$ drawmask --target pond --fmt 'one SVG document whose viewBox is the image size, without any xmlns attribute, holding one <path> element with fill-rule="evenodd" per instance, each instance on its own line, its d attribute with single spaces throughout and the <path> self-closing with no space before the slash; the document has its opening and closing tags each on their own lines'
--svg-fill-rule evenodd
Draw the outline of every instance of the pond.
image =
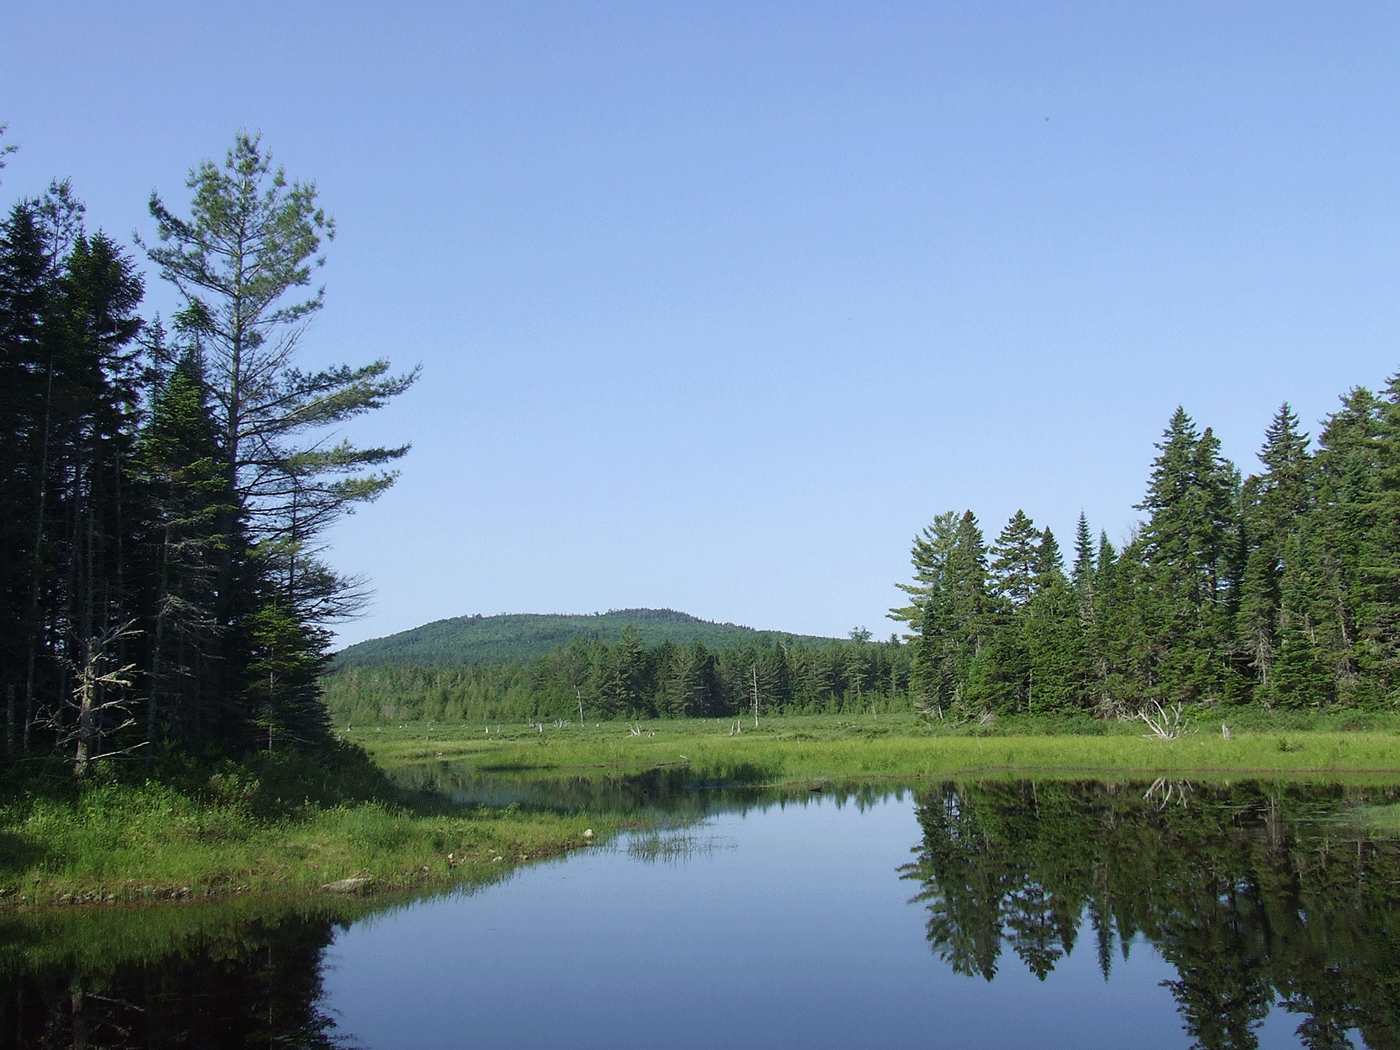
<svg viewBox="0 0 1400 1050">
<path fill-rule="evenodd" d="M 409 902 L 267 915 L 248 909 L 182 933 L 173 926 L 136 957 L 116 946 L 134 941 L 65 914 L 40 934 L 13 917 L 0 926 L 0 945 L 10 944 L 0 1016 L 0 1046 L 347 1045 L 370 1047 L 702 1046 L 1283 1047 L 1396 1046 L 1400 1015 L 1400 848 L 1369 839 L 1340 818 L 1359 801 L 1392 801 L 1382 792 L 1265 784 L 1206 785 L 988 781 L 773 796 L 709 793 L 685 822 L 656 817 L 656 828 L 552 862 L 519 869 L 491 886 Z M 115 945 L 109 951 L 45 950 L 60 937 Z"/>
</svg>

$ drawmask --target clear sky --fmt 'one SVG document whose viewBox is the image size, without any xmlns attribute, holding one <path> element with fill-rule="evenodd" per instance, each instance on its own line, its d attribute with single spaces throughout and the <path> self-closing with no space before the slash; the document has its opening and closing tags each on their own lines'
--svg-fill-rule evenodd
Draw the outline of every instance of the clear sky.
<svg viewBox="0 0 1400 1050">
<path fill-rule="evenodd" d="M 21 148 L 0 178 L 0 205 L 70 176 L 92 223 L 123 239 L 154 231 L 145 206 L 152 189 L 183 211 L 187 170 L 253 130 L 292 177 L 313 181 L 340 230 L 327 255 L 327 304 L 304 342 L 307 366 L 378 359 L 424 370 L 416 388 L 347 434 L 359 443 L 413 443 L 399 485 L 332 532 L 332 563 L 372 579 L 375 605 L 339 635 L 347 643 L 453 615 L 665 607 L 760 628 L 840 635 L 859 624 L 885 636 L 914 534 L 942 510 L 972 508 L 991 540 L 1018 507 L 1069 547 L 1080 509 L 1116 542 L 1130 529 L 1162 428 L 1180 403 L 1247 474 L 1273 411 L 1290 400 L 1311 432 L 1350 386 L 1380 387 L 1400 364 L 1400 6 L 1393 3 L 760 3 L 116 3 L 10 0 L 0 8 L 0 121 Z M 173 299 L 152 280 L 148 310 L 169 313 Z"/>
</svg>

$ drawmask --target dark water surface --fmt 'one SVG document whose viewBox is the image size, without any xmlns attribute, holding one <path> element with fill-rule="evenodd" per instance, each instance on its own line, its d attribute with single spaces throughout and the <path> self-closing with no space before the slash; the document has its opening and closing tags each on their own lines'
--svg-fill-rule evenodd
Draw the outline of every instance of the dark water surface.
<svg viewBox="0 0 1400 1050">
<path fill-rule="evenodd" d="M 188 1046 L 543 1047 L 1291 1047 L 1396 1046 L 1400 1007 L 1400 849 L 1364 837 L 1338 817 L 1359 801 L 1391 801 L 1387 792 L 1254 784 L 1213 786 L 991 781 L 733 802 L 710 796 L 710 815 L 527 868 L 485 888 L 354 914 L 245 915 L 183 935 L 173 929 L 141 953 L 56 951 L 50 938 L 84 939 L 81 924 L 37 934 L 17 919 L 0 925 L 7 990 L 0 1007 L 0 1046 Z"/>
</svg>

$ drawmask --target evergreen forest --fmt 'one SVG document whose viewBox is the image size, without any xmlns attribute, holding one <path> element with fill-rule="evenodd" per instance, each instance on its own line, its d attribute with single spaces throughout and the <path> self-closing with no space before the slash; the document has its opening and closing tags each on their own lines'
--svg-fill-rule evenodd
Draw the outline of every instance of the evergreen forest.
<svg viewBox="0 0 1400 1050">
<path fill-rule="evenodd" d="M 148 205 L 156 237 L 130 251 L 90 223 L 71 183 L 55 180 L 44 194 L 15 202 L 0 222 L 0 664 L 5 757 L 61 759 L 81 779 L 98 760 L 119 758 L 149 767 L 197 765 L 259 752 L 317 752 L 333 746 L 319 684 L 333 623 L 358 609 L 363 586 L 326 565 L 320 539 L 338 516 L 380 494 L 396 477 L 391 466 L 407 448 L 359 448 L 326 434 L 406 389 L 416 373 L 394 376 L 385 361 L 306 372 L 296 365 L 296 346 L 324 302 L 312 279 L 335 223 L 317 204 L 315 185 L 288 179 L 254 135 L 239 134 L 222 163 L 204 162 L 188 173 L 188 205 L 181 210 L 153 193 Z M 178 308 L 166 323 L 141 313 L 148 279 L 165 281 Z"/>
<path fill-rule="evenodd" d="M 1325 420 L 1315 445 L 1287 403 L 1276 411 L 1259 449 L 1263 472 L 1243 478 L 1209 428 L 1201 430 L 1182 407 L 1173 413 L 1156 448 L 1136 530 L 1120 551 L 1081 514 L 1068 560 L 1053 532 L 1018 510 L 990 543 L 972 511 L 942 513 L 913 540 L 911 581 L 897 585 L 908 600 L 889 614 L 906 632 L 875 643 L 863 628 L 840 642 L 773 636 L 707 646 L 702 640 L 646 645 L 636 628 L 613 640 L 576 638 L 550 654 L 475 663 L 383 657 L 375 666 L 348 666 L 327 678 L 327 698 L 336 719 L 360 722 L 682 717 L 737 717 L 746 713 L 846 713 L 915 710 L 953 725 L 1011 715 L 1111 720 L 1169 711 L 1177 705 L 1251 705 L 1260 709 L 1381 708 L 1396 701 L 1400 674 L 1400 383 L 1398 376 L 1379 395 L 1357 386 Z"/>
<path fill-rule="evenodd" d="M 507 663 L 547 655 L 576 640 L 618 642 L 626 628 L 632 627 L 647 647 L 669 641 L 678 645 L 698 641 L 713 649 L 739 643 L 802 642 L 824 644 L 831 639 L 763 631 L 729 623 L 715 623 L 670 609 L 633 608 L 590 614 L 511 614 L 462 616 L 432 622 L 402 632 L 353 644 L 335 654 L 331 670 L 399 664 L 432 665 L 490 663 Z"/>
<path fill-rule="evenodd" d="M 897 639 L 873 642 L 868 631 L 855 629 L 848 640 L 816 640 L 782 636 L 756 637 L 714 646 L 697 639 L 646 644 L 642 632 L 630 623 L 616 640 L 578 638 L 546 655 L 508 661 L 426 665 L 412 661 L 350 667 L 325 676 L 326 701 L 337 722 L 372 724 L 425 720 L 525 722 L 702 717 L 731 718 L 768 714 L 881 712 L 908 708 L 912 649 Z"/>
<path fill-rule="evenodd" d="M 1255 705 L 1262 708 L 1376 707 L 1395 703 L 1400 675 L 1400 382 L 1397 375 L 1379 395 L 1357 386 L 1323 422 L 1315 447 L 1287 403 L 1278 409 L 1266 431 L 1259 455 L 1264 471 L 1243 479 L 1209 428 L 1201 430 L 1181 407 L 1174 411 L 1158 444 L 1140 509 L 1145 517 L 1120 551 L 1080 515 L 1067 571 L 1057 539 L 1018 510 L 989 544 L 973 512 L 941 514 L 913 540 L 914 580 L 901 586 L 910 600 L 890 615 L 907 624 L 915 651 L 910 681 L 918 703 L 931 713 L 1090 712 L 1101 718 L 1127 717 L 1177 704 Z"/>
</svg>

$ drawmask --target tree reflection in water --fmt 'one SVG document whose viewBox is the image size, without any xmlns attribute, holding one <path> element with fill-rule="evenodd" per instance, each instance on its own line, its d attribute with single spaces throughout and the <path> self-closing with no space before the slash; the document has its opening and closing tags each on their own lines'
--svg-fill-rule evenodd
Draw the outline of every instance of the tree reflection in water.
<svg viewBox="0 0 1400 1050">
<path fill-rule="evenodd" d="M 1006 946 L 1042 981 L 1071 949 L 1085 920 L 1096 940 L 1100 970 L 1108 980 L 1116 947 L 1125 959 L 1134 943 L 1145 939 L 1177 970 L 1178 980 L 1166 982 L 1178 1003 L 1185 1027 L 1199 1048 L 1257 1047 L 1256 1030 L 1275 1003 L 1304 1017 L 1297 1033 L 1307 1048 L 1352 1047 L 1348 1032 L 1357 1029 L 1370 1047 L 1400 1046 L 1400 956 L 1395 933 L 1400 914 L 1400 846 L 1370 839 L 1322 815 L 1335 812 L 1349 797 L 1345 789 L 1251 783 L 1220 786 L 1158 782 L 1150 787 L 1094 782 L 947 782 L 917 796 L 917 812 L 924 836 L 915 861 L 901 868 L 903 877 L 922 884 L 914 900 L 927 905 L 927 937 L 933 951 L 957 972 L 993 979 Z"/>
<path fill-rule="evenodd" d="M 55 915 L 49 952 L 42 944 L 28 946 L 48 961 L 24 968 L 22 974 L 0 970 L 6 990 L 0 998 L 0 1046 L 24 1047 L 116 1048 L 121 1047 L 222 1047 L 273 1046 L 293 1048 L 345 1047 L 345 1041 L 334 1034 L 334 1021 L 320 1008 L 322 952 L 333 939 L 336 923 L 326 916 L 291 914 L 229 922 L 224 916 L 199 931 L 179 930 L 180 915 L 158 916 L 159 908 L 143 917 L 158 924 L 174 919 L 168 930 L 138 930 L 134 913 L 86 916 L 92 939 L 72 938 L 84 916 Z M 14 948 L 15 934 L 32 941 L 33 930 L 10 921 L 0 931 L 0 942 Z M 122 951 L 119 942 L 124 938 L 150 942 L 148 951 Z"/>
</svg>

